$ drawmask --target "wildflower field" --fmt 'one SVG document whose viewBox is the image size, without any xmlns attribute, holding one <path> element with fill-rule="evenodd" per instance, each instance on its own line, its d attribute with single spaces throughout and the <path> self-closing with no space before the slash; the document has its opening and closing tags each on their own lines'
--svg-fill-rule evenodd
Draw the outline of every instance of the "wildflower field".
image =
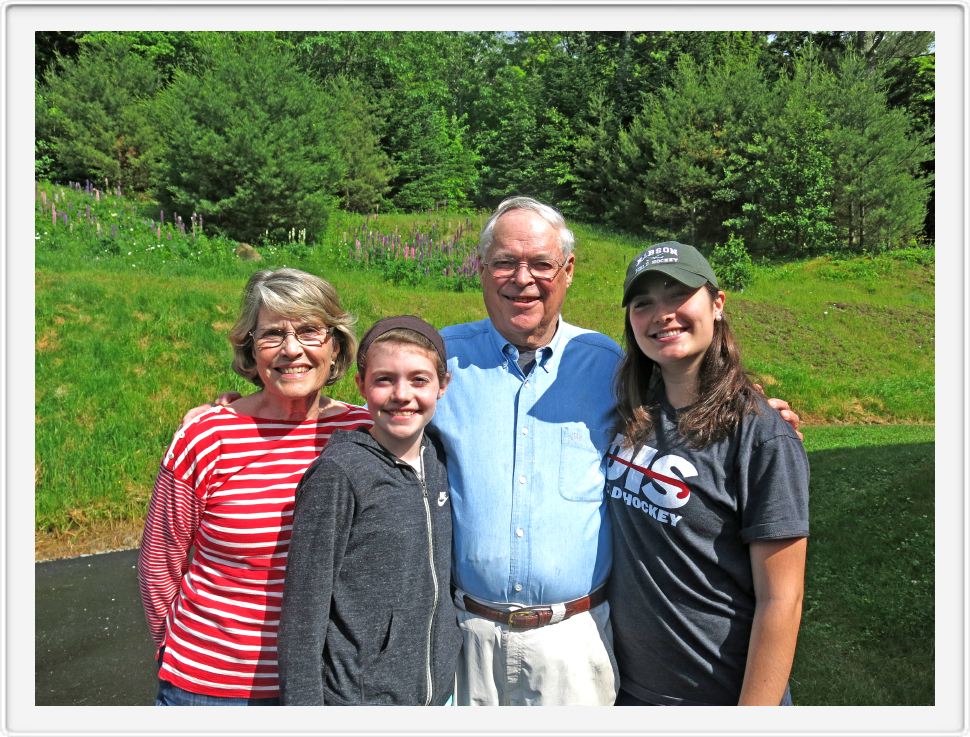
<svg viewBox="0 0 970 737">
<path fill-rule="evenodd" d="M 454 222 L 421 222 L 408 217 L 404 224 L 394 224 L 375 215 L 362 221 L 349 237 L 344 233 L 346 264 L 350 267 L 378 273 L 394 284 L 437 286 L 462 291 L 479 288 L 478 274 L 481 263 L 477 250 L 478 234 L 485 220 L 484 214 L 474 219 L 469 216 Z"/>
</svg>

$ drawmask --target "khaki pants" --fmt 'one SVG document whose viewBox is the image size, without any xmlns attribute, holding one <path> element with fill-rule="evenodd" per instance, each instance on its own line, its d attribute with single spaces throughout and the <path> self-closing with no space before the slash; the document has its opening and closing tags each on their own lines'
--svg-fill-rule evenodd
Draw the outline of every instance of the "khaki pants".
<svg viewBox="0 0 970 737">
<path fill-rule="evenodd" d="M 613 650 L 608 601 L 590 610 L 554 624 L 525 631 L 510 631 L 508 627 L 459 609 L 458 614 L 463 643 L 457 674 L 456 705 L 613 705 L 620 682 Z"/>
</svg>

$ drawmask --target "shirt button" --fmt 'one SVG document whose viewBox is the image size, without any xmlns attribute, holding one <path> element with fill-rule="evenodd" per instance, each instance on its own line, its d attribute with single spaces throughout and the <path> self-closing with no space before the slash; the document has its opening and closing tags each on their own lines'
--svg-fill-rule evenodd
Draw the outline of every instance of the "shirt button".
<svg viewBox="0 0 970 737">
<path fill-rule="evenodd" d="M 528 435 L 529 431 L 527 427 L 524 427 L 522 430 L 522 434 L 524 435 Z"/>
<path fill-rule="evenodd" d="M 524 536 L 524 531 L 522 528 L 518 528 L 515 532 L 516 537 L 521 538 Z"/>
<path fill-rule="evenodd" d="M 517 592 L 521 592 L 522 588 L 523 588 L 521 584 L 520 583 L 516 583 L 514 586 L 514 590 Z"/>
<path fill-rule="evenodd" d="M 519 483 L 520 485 L 524 485 L 526 482 L 526 477 L 524 476 L 520 476 L 519 479 Z"/>
<path fill-rule="evenodd" d="M 529 386 L 530 384 L 529 380 L 527 378 L 524 382 L 525 387 L 526 386 Z"/>
</svg>

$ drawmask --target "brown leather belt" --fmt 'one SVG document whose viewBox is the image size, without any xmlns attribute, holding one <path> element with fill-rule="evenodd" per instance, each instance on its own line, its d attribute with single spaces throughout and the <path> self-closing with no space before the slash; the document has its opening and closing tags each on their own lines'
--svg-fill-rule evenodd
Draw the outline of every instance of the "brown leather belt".
<svg viewBox="0 0 970 737">
<path fill-rule="evenodd" d="M 533 606 L 510 611 L 499 610 L 487 606 L 467 595 L 463 595 L 462 600 L 466 611 L 483 617 L 495 622 L 506 625 L 513 631 L 526 630 L 541 627 L 551 623 L 554 615 L 553 606 Z M 588 595 L 564 604 L 564 614 L 560 621 L 593 608 L 606 600 L 606 590 L 604 585 Z"/>
</svg>

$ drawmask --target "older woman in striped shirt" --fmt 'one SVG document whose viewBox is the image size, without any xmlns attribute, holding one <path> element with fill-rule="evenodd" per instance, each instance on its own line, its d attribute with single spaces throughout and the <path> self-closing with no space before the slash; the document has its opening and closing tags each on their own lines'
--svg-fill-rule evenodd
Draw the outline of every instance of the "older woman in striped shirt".
<svg viewBox="0 0 970 737">
<path fill-rule="evenodd" d="M 276 645 L 280 606 L 291 530 L 295 488 L 307 467 L 319 454 L 335 429 L 351 429 L 372 424 L 367 410 L 328 398 L 322 390 L 340 379 L 355 359 L 356 343 L 351 315 L 342 309 L 333 287 L 323 279 L 292 269 L 255 272 L 245 288 L 239 317 L 229 335 L 234 350 L 233 369 L 260 389 L 226 406 L 214 406 L 177 431 L 161 463 L 147 515 L 138 566 L 141 596 L 151 634 L 159 649 L 159 689 L 156 705 L 270 705 L 279 703 Z"/>
</svg>

